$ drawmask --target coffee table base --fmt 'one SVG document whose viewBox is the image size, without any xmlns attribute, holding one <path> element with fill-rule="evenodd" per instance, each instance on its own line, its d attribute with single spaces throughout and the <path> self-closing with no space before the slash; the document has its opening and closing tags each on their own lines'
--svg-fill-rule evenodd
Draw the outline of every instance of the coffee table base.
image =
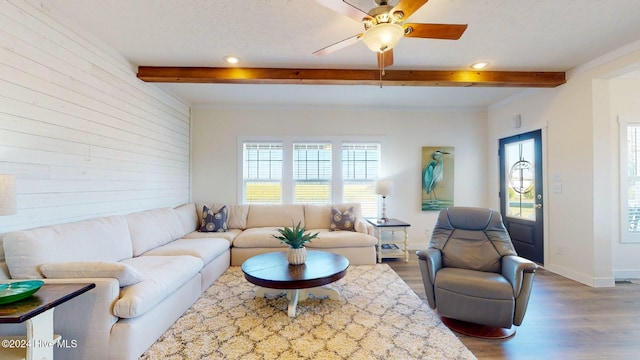
<svg viewBox="0 0 640 360">
<path fill-rule="evenodd" d="M 262 287 L 258 287 L 255 292 L 256 297 L 265 297 L 268 295 L 279 295 L 286 292 L 288 301 L 290 301 L 288 307 L 288 317 L 295 317 L 297 305 L 299 301 L 303 301 L 307 299 L 309 295 L 313 295 L 315 297 L 327 297 L 331 300 L 340 300 L 340 295 L 338 291 L 330 287 L 324 286 L 323 287 L 319 287 L 303 289 L 283 290 L 279 289 L 273 289 Z"/>
</svg>

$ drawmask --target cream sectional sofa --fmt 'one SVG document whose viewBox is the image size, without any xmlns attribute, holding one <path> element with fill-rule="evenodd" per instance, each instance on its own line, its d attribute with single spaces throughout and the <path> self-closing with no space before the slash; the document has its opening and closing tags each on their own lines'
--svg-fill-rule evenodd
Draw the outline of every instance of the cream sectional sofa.
<svg viewBox="0 0 640 360">
<path fill-rule="evenodd" d="M 354 231 L 329 231 L 332 205 L 227 205 L 227 232 L 199 232 L 203 205 L 190 203 L 174 208 L 160 208 L 127 215 L 118 215 L 32 229 L 5 234 L 2 240 L 5 262 L 0 261 L 0 276 L 6 280 L 41 278 L 48 283 L 93 282 L 96 288 L 56 308 L 54 315 L 55 332 L 79 344 L 74 348 L 55 348 L 55 357 L 62 359 L 136 359 L 172 325 L 230 265 L 240 265 L 245 259 L 260 253 L 285 249 L 282 244 L 271 236 L 280 227 L 300 222 L 309 230 L 321 233 L 307 247 L 342 254 L 353 264 L 375 264 L 375 239 L 372 227 L 361 218 L 359 204 L 333 205 L 341 211 L 352 207 L 358 216 Z M 4 325 L 0 326 L 0 335 L 24 334 L 24 324 Z M 219 210 L 223 204 L 209 204 L 209 208 Z"/>
<path fill-rule="evenodd" d="M 231 266 L 239 266 L 250 257 L 264 252 L 284 250 L 286 246 L 271 236 L 278 233 L 275 229 L 299 223 L 312 233 L 319 233 L 318 237 L 306 245 L 308 249 L 326 251 L 340 254 L 348 258 L 353 265 L 374 264 L 376 259 L 375 248 L 377 241 L 373 234 L 373 227 L 362 218 L 360 204 L 313 205 L 311 204 L 297 205 L 234 205 L 228 206 L 228 225 L 229 229 L 225 235 L 233 244 L 231 252 Z M 330 231 L 332 206 L 342 213 L 352 208 L 356 219 L 354 226 L 355 231 Z M 204 206 L 218 211 L 224 204 L 207 204 L 197 203 L 198 216 L 202 219 L 202 210 Z M 193 233 L 187 236 L 202 236 L 202 233 Z M 210 236 L 218 236 L 214 233 Z"/>
</svg>

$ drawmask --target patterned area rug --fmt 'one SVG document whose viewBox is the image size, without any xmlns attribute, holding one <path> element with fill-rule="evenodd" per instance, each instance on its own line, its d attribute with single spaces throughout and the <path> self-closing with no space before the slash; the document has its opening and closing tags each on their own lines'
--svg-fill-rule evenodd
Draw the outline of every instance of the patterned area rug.
<svg viewBox="0 0 640 360">
<path fill-rule="evenodd" d="M 298 304 L 296 318 L 290 318 L 287 314 L 288 301 L 285 295 L 262 298 L 254 298 L 254 286 L 245 280 L 240 267 L 230 267 L 205 293 L 140 359 L 158 359 L 168 360 L 187 359 L 476 359 L 474 355 L 443 325 L 427 304 L 416 295 L 387 264 L 363 266 L 351 266 L 343 279 L 331 284 L 341 295 L 341 300 L 310 298 Z"/>
</svg>

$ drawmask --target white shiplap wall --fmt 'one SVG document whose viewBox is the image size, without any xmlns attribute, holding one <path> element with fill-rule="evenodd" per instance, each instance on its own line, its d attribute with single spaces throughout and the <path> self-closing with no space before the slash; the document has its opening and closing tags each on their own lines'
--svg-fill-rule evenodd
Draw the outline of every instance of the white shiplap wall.
<svg viewBox="0 0 640 360">
<path fill-rule="evenodd" d="M 122 214 L 156 207 L 174 206 L 190 200 L 190 110 L 188 106 L 155 86 L 139 81 L 135 75 L 136 69 L 123 57 L 98 40 L 32 5 L 21 0 L 0 0 L 0 173 L 17 174 L 18 214 L 0 217 L 0 234 L 8 231 L 77 220 L 112 214 Z"/>
</svg>

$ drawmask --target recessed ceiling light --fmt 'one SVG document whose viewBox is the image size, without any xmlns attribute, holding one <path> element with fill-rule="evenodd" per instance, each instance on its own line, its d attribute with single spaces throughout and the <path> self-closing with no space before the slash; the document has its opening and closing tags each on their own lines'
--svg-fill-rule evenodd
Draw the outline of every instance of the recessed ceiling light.
<svg viewBox="0 0 640 360">
<path fill-rule="evenodd" d="M 487 62 L 476 62 L 470 66 L 471 68 L 477 70 L 482 69 L 489 65 L 489 63 Z"/>
<path fill-rule="evenodd" d="M 240 61 L 239 60 L 237 57 L 229 55 L 230 56 L 226 56 L 223 58 L 225 62 L 229 63 L 230 64 L 236 64 Z"/>
</svg>

